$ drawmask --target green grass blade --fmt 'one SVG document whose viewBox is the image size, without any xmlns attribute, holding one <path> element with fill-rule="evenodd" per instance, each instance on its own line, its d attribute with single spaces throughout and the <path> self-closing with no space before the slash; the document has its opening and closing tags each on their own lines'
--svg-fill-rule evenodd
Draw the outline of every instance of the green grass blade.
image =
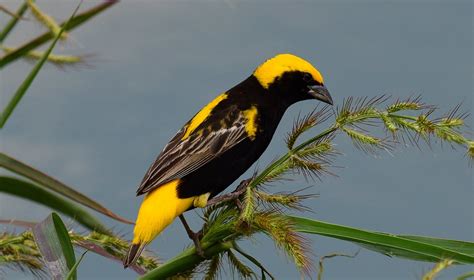
<svg viewBox="0 0 474 280">
<path fill-rule="evenodd" d="M 19 87 L 3 111 L 0 116 L 0 128 L 4 128 L 3 127 L 21 99 L 28 89 L 46 61 L 49 55 L 53 49 L 60 37 L 68 23 L 72 18 L 78 10 L 79 6 L 75 10 L 72 15 L 66 23 L 67 24 L 63 25 L 56 37 L 54 39 L 50 46 L 40 59 L 35 65 L 21 85 Z"/>
<path fill-rule="evenodd" d="M 10 32 L 16 25 L 19 19 L 20 18 L 21 18 L 27 9 L 27 5 L 26 0 L 19 8 L 16 13 L 16 16 L 18 17 L 12 17 L 0 34 L 0 44 L 4 43 L 3 42 Z"/>
<path fill-rule="evenodd" d="M 460 264 L 474 264 L 474 243 L 468 242 L 433 238 L 431 237 L 406 236 L 375 232 L 344 226 L 298 217 L 290 217 L 294 222 L 297 231 L 301 232 L 326 236 L 356 243 L 368 249 L 382 253 L 386 255 L 423 261 L 438 262 L 446 259 L 450 259 Z"/>
<path fill-rule="evenodd" d="M 76 272 L 79 265 L 83 259 L 85 255 L 88 251 L 85 251 L 80 257 L 78 261 L 76 262 L 67 275 L 65 279 L 68 280 L 73 280 L 77 278 L 77 274 Z"/>
<path fill-rule="evenodd" d="M 45 32 L 45 33 L 26 43 L 20 47 L 13 51 L 7 54 L 0 59 L 0 69 L 1 69 L 8 64 L 22 57 L 29 52 L 33 50 L 54 38 L 54 36 L 49 32 Z M 65 27 L 65 22 L 60 24 L 60 25 L 65 31 L 69 31 L 74 29 L 100 13 L 118 2 L 119 1 L 113 0 L 109 0 L 111 1 L 106 1 L 88 10 L 73 17 Z"/>
<path fill-rule="evenodd" d="M 43 221 L 37 224 L 32 230 L 35 241 L 50 272 L 52 279 L 64 279 L 76 262 L 73 247 L 67 230 L 59 216 L 53 212 Z M 75 272 L 71 279 L 77 279 Z"/>
<path fill-rule="evenodd" d="M 10 171 L 27 178 L 52 191 L 62 195 L 74 201 L 90 208 L 116 220 L 133 225 L 133 222 L 125 219 L 114 213 L 97 202 L 82 194 L 61 182 L 11 157 L 0 152 L 0 166 Z"/>
<path fill-rule="evenodd" d="M 64 214 L 70 217 L 86 228 L 107 234 L 111 232 L 96 218 L 79 205 L 67 200 L 36 185 L 19 179 L 4 176 L 0 176 L 0 192 L 6 193 L 15 196 L 41 204 Z"/>
</svg>

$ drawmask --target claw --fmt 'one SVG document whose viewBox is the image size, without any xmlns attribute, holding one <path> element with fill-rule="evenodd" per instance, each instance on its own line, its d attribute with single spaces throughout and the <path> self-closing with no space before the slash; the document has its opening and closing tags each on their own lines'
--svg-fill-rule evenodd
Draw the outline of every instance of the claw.
<svg viewBox="0 0 474 280">
<path fill-rule="evenodd" d="M 233 192 L 215 197 L 207 201 L 207 206 L 212 206 L 221 203 L 231 201 L 235 201 L 237 205 L 238 208 L 241 209 L 241 204 L 239 198 L 246 191 L 248 184 L 254 179 L 252 178 L 244 180 L 243 179 L 239 185 Z"/>
<path fill-rule="evenodd" d="M 242 212 L 243 208 L 242 203 L 238 197 L 235 201 L 237 207 L 240 212 Z"/>
</svg>

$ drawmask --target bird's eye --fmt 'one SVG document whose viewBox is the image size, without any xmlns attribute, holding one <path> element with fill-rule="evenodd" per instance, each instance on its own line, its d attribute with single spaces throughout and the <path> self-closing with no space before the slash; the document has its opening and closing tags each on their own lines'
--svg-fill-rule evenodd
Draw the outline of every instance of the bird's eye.
<svg viewBox="0 0 474 280">
<path fill-rule="evenodd" d="M 303 76 L 303 80 L 306 82 L 308 82 L 312 80 L 312 78 L 310 74 L 309 73 L 305 73 Z"/>
</svg>

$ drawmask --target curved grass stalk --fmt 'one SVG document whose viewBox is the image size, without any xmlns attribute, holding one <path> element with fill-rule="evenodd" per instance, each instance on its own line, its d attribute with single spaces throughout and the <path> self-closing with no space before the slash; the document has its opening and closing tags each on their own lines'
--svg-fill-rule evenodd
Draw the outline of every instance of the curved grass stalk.
<svg viewBox="0 0 474 280">
<path fill-rule="evenodd" d="M 59 33 L 61 32 L 61 28 L 52 17 L 41 10 L 36 3 L 35 4 L 33 0 L 25 0 L 28 5 L 33 16 L 41 23 L 50 30 L 50 32 L 56 36 L 54 37 L 59 36 L 61 40 L 65 40 L 68 36 L 66 32 L 62 32 L 61 36 Z"/>
<path fill-rule="evenodd" d="M 17 16 L 11 18 L 0 34 L 0 44 L 3 42 L 10 32 L 16 25 L 18 21 L 23 15 L 26 11 L 28 7 L 26 2 L 24 2 L 18 9 L 15 15 Z"/>
<path fill-rule="evenodd" d="M 68 65 L 70 66 L 74 65 L 83 64 L 85 63 L 84 58 L 85 60 L 84 56 L 62 55 L 52 54 L 51 52 L 47 58 L 47 62 L 48 62 L 60 68 L 64 67 Z M 44 54 L 45 53 L 41 51 L 37 51 L 33 50 L 24 55 L 24 59 L 34 61 L 40 59 Z M 0 44 L 0 48 L 7 53 L 8 53 L 14 50 L 14 48 L 1 45 Z"/>
</svg>

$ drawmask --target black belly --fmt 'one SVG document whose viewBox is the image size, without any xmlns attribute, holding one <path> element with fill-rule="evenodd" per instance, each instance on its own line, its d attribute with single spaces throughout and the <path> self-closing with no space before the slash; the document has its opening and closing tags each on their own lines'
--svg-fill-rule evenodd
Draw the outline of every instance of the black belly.
<svg viewBox="0 0 474 280">
<path fill-rule="evenodd" d="M 274 132 L 269 135 L 260 135 L 254 140 L 246 139 L 227 151 L 219 157 L 214 159 L 209 163 L 181 179 L 181 183 L 178 189 L 178 197 L 185 198 L 196 196 L 210 192 L 212 197 L 223 191 L 252 166 L 252 165 L 261 155 L 267 147 Z"/>
</svg>

